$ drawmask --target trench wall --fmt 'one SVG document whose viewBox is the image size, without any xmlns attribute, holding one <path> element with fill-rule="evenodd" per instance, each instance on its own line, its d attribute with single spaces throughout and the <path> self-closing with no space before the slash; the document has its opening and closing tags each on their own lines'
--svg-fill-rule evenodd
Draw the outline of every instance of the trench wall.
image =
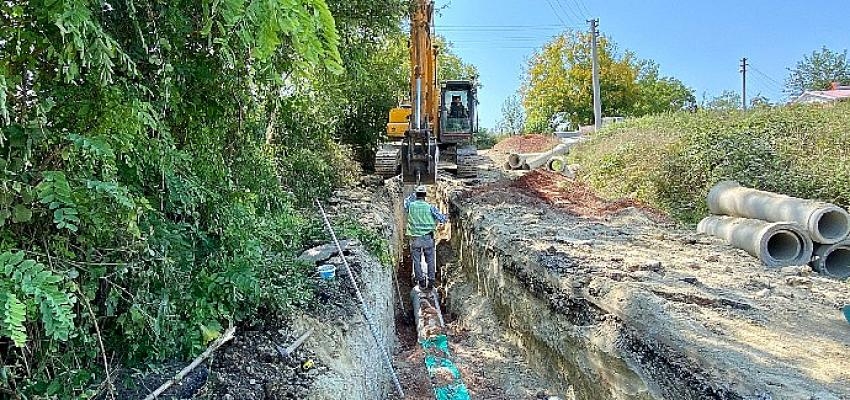
<svg viewBox="0 0 850 400">
<path fill-rule="evenodd" d="M 450 242 L 455 256 L 454 267 L 460 271 L 447 286 L 462 289 L 449 291 L 449 299 L 457 295 L 484 296 L 494 309 L 502 327 L 514 334 L 523 348 L 531 365 L 537 365 L 550 381 L 559 383 L 558 391 L 572 398 L 587 400 L 627 399 L 740 399 L 744 398 L 713 379 L 674 345 L 656 340 L 651 333 L 651 317 L 646 320 L 647 324 L 627 322 L 585 295 L 581 287 L 550 272 L 529 255 L 513 251 L 523 243 L 515 243 L 493 233 L 474 207 L 467 207 L 459 197 L 451 195 L 444 188 L 442 202 L 452 215 Z M 450 311 L 462 315 L 465 310 L 454 308 L 450 299 Z"/>
</svg>

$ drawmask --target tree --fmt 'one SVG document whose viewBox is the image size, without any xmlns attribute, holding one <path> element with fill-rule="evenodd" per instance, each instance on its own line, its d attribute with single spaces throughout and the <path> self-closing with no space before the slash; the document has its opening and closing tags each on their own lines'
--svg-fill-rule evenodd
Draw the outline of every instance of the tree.
<svg viewBox="0 0 850 400">
<path fill-rule="evenodd" d="M 640 61 L 639 70 L 640 70 L 637 82 L 639 89 L 639 96 L 633 110 L 633 116 L 655 114 L 686 109 L 695 104 L 696 99 L 692 90 L 679 80 L 671 77 L 660 77 L 659 66 L 656 62 L 650 60 Z"/>
<path fill-rule="evenodd" d="M 14 272 L 14 279 L 0 278 L 0 340 L 4 361 L 1 392 L 12 390 L 17 397 L 71 399 L 95 397 L 104 378 L 100 360 L 115 360 L 130 369 L 142 362 L 191 356 L 228 323 L 277 317 L 311 298 L 308 271 L 291 260 L 314 235 L 310 215 L 294 206 L 328 194 L 347 172 L 351 157 L 334 139 L 360 144 L 363 134 L 384 126 L 400 63 L 380 63 L 388 37 L 399 30 L 406 0 L 193 1 L 119 0 L 106 2 L 89 0 L 18 0 L 0 2 L 0 150 L 4 156 L 0 197 L 0 270 Z M 7 335 L 18 344 L 27 340 L 27 350 L 11 350 Z"/>
<path fill-rule="evenodd" d="M 498 133 L 518 135 L 524 133 L 525 123 L 525 113 L 520 99 L 515 95 L 511 95 L 503 102 L 501 110 L 502 114 L 502 118 L 497 124 L 496 130 Z"/>
<path fill-rule="evenodd" d="M 527 131 L 548 131 L 552 129 L 554 115 L 559 115 L 559 119 L 567 119 L 570 125 L 590 124 L 593 120 L 592 87 L 592 65 L 589 33 L 568 31 L 555 38 L 534 54 L 529 61 L 525 73 L 525 79 L 521 90 L 524 106 L 527 113 Z M 651 61 L 641 61 L 630 51 L 619 53 L 616 45 L 610 38 L 603 36 L 598 40 L 603 113 L 610 116 L 636 116 L 681 109 L 694 99 L 692 91 L 678 80 L 660 76 L 657 64 Z"/>
<path fill-rule="evenodd" d="M 847 50 L 840 52 L 833 51 L 824 46 L 820 51 L 813 51 L 811 55 L 805 55 L 793 68 L 789 68 L 789 75 L 786 81 L 786 91 L 792 95 L 798 95 L 807 90 L 828 90 L 834 82 L 850 85 L 850 63 Z"/>
<path fill-rule="evenodd" d="M 759 93 L 750 100 L 750 109 L 764 108 L 768 108 L 773 106 L 773 105 L 768 98 L 760 93 Z"/>
<path fill-rule="evenodd" d="M 727 90 L 723 92 L 718 96 L 714 97 L 709 100 L 703 102 L 703 108 L 708 110 L 719 111 L 730 111 L 740 109 L 742 102 L 742 95 L 734 91 Z"/>
<path fill-rule="evenodd" d="M 442 36 L 437 36 L 434 41 L 435 45 L 439 48 L 438 58 L 437 62 L 438 68 L 438 81 L 453 80 L 460 80 L 477 79 L 479 75 L 477 67 L 462 60 L 453 50 L 453 44 L 447 41 Z"/>
</svg>

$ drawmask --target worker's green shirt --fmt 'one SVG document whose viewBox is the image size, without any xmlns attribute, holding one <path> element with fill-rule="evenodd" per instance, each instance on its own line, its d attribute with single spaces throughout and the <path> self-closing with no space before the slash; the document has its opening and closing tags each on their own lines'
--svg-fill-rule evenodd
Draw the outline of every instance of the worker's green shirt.
<svg viewBox="0 0 850 400">
<path fill-rule="evenodd" d="M 408 208 L 407 229 L 407 235 L 413 237 L 418 237 L 426 235 L 434 231 L 436 227 L 437 223 L 433 214 L 432 213 L 432 206 L 425 201 L 419 200 L 410 203 Z"/>
</svg>

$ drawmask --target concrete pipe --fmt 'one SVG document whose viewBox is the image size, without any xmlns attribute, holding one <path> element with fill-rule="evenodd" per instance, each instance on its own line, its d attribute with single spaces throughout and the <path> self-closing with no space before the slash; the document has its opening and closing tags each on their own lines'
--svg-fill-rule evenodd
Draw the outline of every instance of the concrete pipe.
<svg viewBox="0 0 850 400">
<path fill-rule="evenodd" d="M 794 222 L 805 228 L 814 242 L 825 244 L 833 244 L 845 240 L 850 234 L 850 214 L 845 210 L 832 204 L 796 198 L 742 187 L 738 183 L 730 181 L 718 183 L 709 193 L 707 199 L 710 210 L 713 214 L 765 220 L 771 222 Z"/>
<path fill-rule="evenodd" d="M 566 162 L 564 157 L 552 157 L 547 163 L 547 169 L 551 171 L 558 172 L 563 172 L 566 167 Z"/>
<path fill-rule="evenodd" d="M 763 262 L 767 267 L 780 267 L 804 265 L 810 261 L 813 253 L 813 243 L 804 230 L 793 223 L 771 223 L 759 220 L 741 218 L 717 216 L 712 216 L 702 220 L 698 226 L 698 232 L 723 239 L 732 246 L 746 251 Z"/>
<path fill-rule="evenodd" d="M 812 265 L 814 269 L 822 274 L 841 279 L 845 279 L 850 278 L 850 240 L 834 244 L 817 246 L 814 253 L 815 255 Z"/>
<path fill-rule="evenodd" d="M 554 157 L 559 156 L 566 154 L 569 150 L 570 146 L 564 144 L 560 144 L 551 150 L 547 152 L 543 153 L 536 157 L 527 159 L 525 164 L 529 167 L 523 169 L 536 169 L 544 165 L 546 165 L 549 160 Z"/>
<path fill-rule="evenodd" d="M 511 169 L 515 170 L 522 169 L 526 161 L 531 158 L 539 157 L 543 153 L 511 153 L 508 158 L 507 162 Z"/>
</svg>

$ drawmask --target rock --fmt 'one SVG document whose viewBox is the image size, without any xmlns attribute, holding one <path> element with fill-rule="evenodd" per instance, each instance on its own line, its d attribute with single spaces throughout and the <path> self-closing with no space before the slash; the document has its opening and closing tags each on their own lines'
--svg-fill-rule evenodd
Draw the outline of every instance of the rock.
<svg viewBox="0 0 850 400">
<path fill-rule="evenodd" d="M 699 283 L 698 279 L 695 277 L 685 277 L 681 279 L 681 281 L 694 285 L 695 285 Z"/>
<path fill-rule="evenodd" d="M 771 290 L 767 288 L 764 289 L 756 293 L 755 296 L 757 298 L 766 298 L 771 294 Z"/>
<path fill-rule="evenodd" d="M 306 251 L 298 257 L 298 261 L 301 261 L 313 265 L 329 260 L 333 256 L 338 254 L 335 244 L 330 243 L 325 245 L 319 246 Z M 344 240 L 339 243 L 344 252 L 348 247 L 351 241 Z"/>
<path fill-rule="evenodd" d="M 656 272 L 660 272 L 662 269 L 662 265 L 661 261 L 653 260 L 654 261 L 649 261 L 644 264 L 644 269 L 650 271 Z"/>
<path fill-rule="evenodd" d="M 708 256 L 705 259 L 705 261 L 713 263 L 719 262 L 720 260 L 720 256 L 716 254 Z"/>
<path fill-rule="evenodd" d="M 794 276 L 790 276 L 785 278 L 785 283 L 790 286 L 809 286 L 813 284 L 810 278 L 804 277 Z"/>
</svg>

